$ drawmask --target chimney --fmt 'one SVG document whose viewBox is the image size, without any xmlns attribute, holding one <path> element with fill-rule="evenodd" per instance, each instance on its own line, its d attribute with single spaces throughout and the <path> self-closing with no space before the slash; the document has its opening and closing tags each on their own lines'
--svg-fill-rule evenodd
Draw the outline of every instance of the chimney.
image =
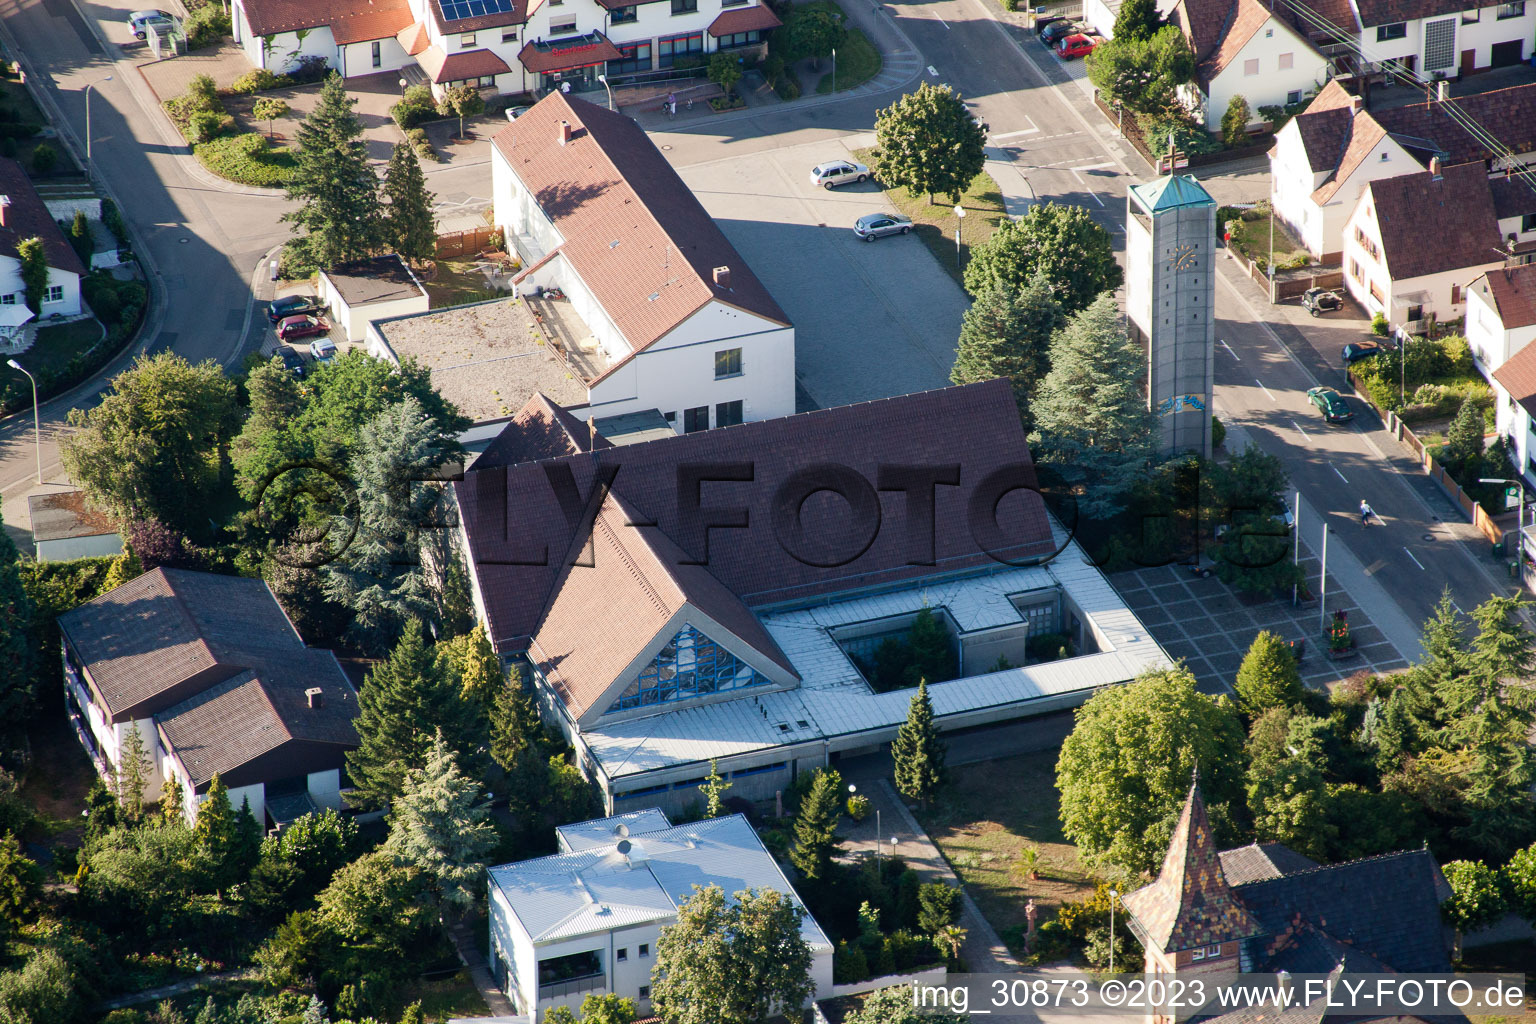
<svg viewBox="0 0 1536 1024">
<path fill-rule="evenodd" d="M 324 703 L 324 692 L 322 688 L 318 687 L 312 687 L 305 690 L 305 694 L 308 703 L 308 707 L 312 710 L 323 708 Z"/>
<path fill-rule="evenodd" d="M 1449 81 L 1443 79 L 1435 82 L 1435 100 L 1442 101 L 1449 99 Z"/>
<path fill-rule="evenodd" d="M 1350 96 L 1350 109 L 1353 115 L 1361 112 L 1364 108 L 1364 99 L 1360 96 Z"/>
<path fill-rule="evenodd" d="M 715 286 L 722 289 L 730 289 L 730 266 L 721 266 L 713 268 L 713 278 Z"/>
<path fill-rule="evenodd" d="M 1440 158 L 1437 155 L 1430 158 L 1429 171 L 1433 180 L 1440 180 L 1442 176 L 1442 170 Z"/>
<path fill-rule="evenodd" d="M 1281 995 L 1282 1000 L 1288 999 L 1291 988 L 1291 977 L 1290 973 L 1284 970 L 1279 970 L 1276 975 L 1277 983 L 1277 988 Z"/>
<path fill-rule="evenodd" d="M 559 144 L 563 146 L 568 144 L 571 140 L 573 136 L 573 130 L 571 124 L 565 120 L 561 120 L 559 124 Z"/>
<path fill-rule="evenodd" d="M 595 417 L 588 416 L 587 423 L 589 430 L 589 449 L 594 451 L 597 447 L 596 442 L 597 441 L 599 432 L 595 425 Z M 627 829 L 621 834 L 622 835 L 627 835 Z"/>
<path fill-rule="evenodd" d="M 8 227 L 9 211 L 11 200 L 8 195 L 0 195 L 0 228 Z"/>
</svg>

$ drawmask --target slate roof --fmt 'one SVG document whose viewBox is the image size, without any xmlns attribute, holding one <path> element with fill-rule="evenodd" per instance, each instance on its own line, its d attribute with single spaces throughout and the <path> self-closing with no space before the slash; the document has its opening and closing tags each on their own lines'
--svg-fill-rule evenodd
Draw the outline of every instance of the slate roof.
<svg viewBox="0 0 1536 1024">
<path fill-rule="evenodd" d="M 29 516 L 34 542 L 45 542 L 72 538 L 101 536 L 117 533 L 116 523 L 111 517 L 89 506 L 82 490 L 66 490 L 48 493 L 28 495 Z"/>
<path fill-rule="evenodd" d="M 1261 930 L 1242 902 L 1234 898 L 1226 879 L 1197 781 L 1192 783 L 1158 877 L 1149 885 L 1126 895 L 1123 900 L 1144 945 L 1150 944 L 1164 953 L 1250 938 Z"/>
<path fill-rule="evenodd" d="M 4 223 L 0 227 L 0 256 L 19 258 L 19 242 L 34 237 L 41 238 L 49 267 L 84 276 L 86 269 L 44 204 L 23 168 L 14 159 L 0 158 L 0 195 L 8 198 L 9 202 L 0 213 Z"/>
<path fill-rule="evenodd" d="M 675 919 L 677 906 L 692 896 L 695 886 L 718 885 L 728 897 L 744 889 L 772 889 L 803 905 L 791 884 L 744 817 L 738 814 L 632 835 L 629 856 L 617 852 L 616 843 L 488 868 L 489 882 L 500 891 L 518 924 L 533 942 L 541 944 L 648 923 L 666 923 Z M 814 949 L 828 949 L 832 944 L 808 912 L 800 925 L 802 938 Z"/>
<path fill-rule="evenodd" d="M 1374 181 L 1367 186 L 1369 198 L 1362 196 L 1360 202 L 1372 202 L 1385 265 L 1395 281 L 1500 262 L 1494 251 L 1502 245 L 1485 167 L 1479 162 L 1446 167 L 1438 178 L 1428 170 Z"/>
<path fill-rule="evenodd" d="M 506 162 L 551 221 L 563 241 L 546 259 L 565 258 L 616 325 L 634 354 L 644 349 L 714 301 L 777 324 L 790 324 L 786 315 L 636 121 L 556 90 L 494 136 L 495 158 Z M 729 286 L 714 284 L 713 269 L 730 267 Z M 574 133 L 567 145 L 559 143 L 560 122 L 568 122 Z M 606 371 L 610 375 L 627 362 L 619 358 Z"/>
<path fill-rule="evenodd" d="M 355 306 L 425 296 L 426 292 L 418 280 L 398 255 L 391 254 L 338 264 L 329 271 L 321 271 L 337 294 L 350 306 Z"/>
<path fill-rule="evenodd" d="M 626 531 L 657 532 L 707 567 L 710 575 L 749 607 L 811 598 L 998 564 L 972 535 L 967 502 L 971 487 L 996 471 L 1021 484 L 999 505 L 1000 556 L 1018 560 L 1051 553 L 1056 547 L 1042 500 L 1023 486 L 1034 486 L 1033 466 L 1008 383 L 1001 379 L 653 440 L 588 454 L 507 465 L 498 452 L 525 448 L 520 440 L 493 444 L 454 486 L 494 645 L 502 652 L 519 651 L 542 617 L 560 572 L 559 555 L 571 547 L 573 531 L 545 472 L 569 472 L 580 494 L 589 495 L 598 466 L 617 467 L 612 489 L 656 527 L 627 525 Z M 876 482 L 880 464 L 960 466 L 962 486 L 935 488 L 934 566 L 908 564 L 913 552 L 905 530 L 897 527 L 899 494 L 885 496 L 886 521 L 864 552 L 841 566 L 814 565 L 847 559 L 847 503 L 825 494 L 805 502 L 798 519 L 806 539 L 794 557 L 775 536 L 775 491 L 799 470 L 822 463 L 839 463 Z M 736 463 L 753 473 L 751 480 L 700 485 L 705 506 L 740 506 L 749 510 L 746 528 L 707 530 L 678 506 L 680 467 Z M 505 430 L 519 433 L 525 428 L 514 420 Z M 534 431 L 547 437 L 547 427 L 534 422 Z"/>
<path fill-rule="evenodd" d="M 1238 886 L 1248 882 L 1277 877 L 1288 873 L 1318 867 L 1317 862 L 1277 842 L 1251 844 L 1247 846 L 1219 852 L 1219 856 L 1224 875 L 1229 885 Z"/>
<path fill-rule="evenodd" d="M 243 6 L 249 27 L 255 36 L 266 36 L 329 25 L 337 44 L 369 41 L 391 37 L 411 24 L 413 20 L 407 0 L 277 0 L 244 0 Z"/>
</svg>

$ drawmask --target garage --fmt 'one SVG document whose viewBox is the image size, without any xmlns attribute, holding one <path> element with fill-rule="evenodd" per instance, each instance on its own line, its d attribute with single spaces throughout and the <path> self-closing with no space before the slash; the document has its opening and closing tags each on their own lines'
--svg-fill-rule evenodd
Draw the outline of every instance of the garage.
<svg viewBox="0 0 1536 1024">
<path fill-rule="evenodd" d="M 1491 67 L 1496 68 L 1512 66 L 1521 63 L 1523 41 L 1519 39 L 1493 44 L 1491 48 Z"/>
</svg>

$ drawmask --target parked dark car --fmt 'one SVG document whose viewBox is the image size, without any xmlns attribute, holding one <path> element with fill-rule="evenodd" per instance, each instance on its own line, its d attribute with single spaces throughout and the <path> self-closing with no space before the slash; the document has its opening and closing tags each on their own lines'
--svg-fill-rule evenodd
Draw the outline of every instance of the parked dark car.
<svg viewBox="0 0 1536 1024">
<path fill-rule="evenodd" d="M 307 369 L 305 361 L 299 352 L 289 346 L 280 346 L 278 353 L 283 362 L 284 368 L 301 378 L 305 376 Z"/>
<path fill-rule="evenodd" d="M 1343 360 L 1346 365 L 1387 352 L 1389 349 L 1381 344 L 1373 341 L 1351 343 L 1343 346 L 1341 354 Z"/>
<path fill-rule="evenodd" d="M 1038 36 L 1043 34 L 1047 28 L 1058 23 L 1066 23 L 1070 24 L 1070 20 L 1062 17 L 1054 17 L 1037 21 L 1035 25 L 1035 30 Z"/>
<path fill-rule="evenodd" d="M 1088 26 L 1068 20 L 1063 19 L 1062 21 L 1053 23 L 1040 33 L 1041 40 L 1049 47 L 1054 48 L 1060 40 L 1070 35 L 1083 32 Z"/>
<path fill-rule="evenodd" d="M 1337 292 L 1318 288 L 1311 288 L 1304 293 L 1302 299 L 1303 306 L 1314 316 L 1319 316 L 1323 313 L 1341 309 L 1343 305 L 1343 300 Z"/>
<path fill-rule="evenodd" d="M 286 318 L 297 315 L 319 313 L 326 308 L 316 297 L 304 295 L 290 295 L 273 300 L 269 305 L 267 315 L 270 323 L 275 325 Z"/>
</svg>

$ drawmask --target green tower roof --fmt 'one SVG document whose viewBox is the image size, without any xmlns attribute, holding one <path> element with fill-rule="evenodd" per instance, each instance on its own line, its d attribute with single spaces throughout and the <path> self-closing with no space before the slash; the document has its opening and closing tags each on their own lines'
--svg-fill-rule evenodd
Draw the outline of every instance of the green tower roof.
<svg viewBox="0 0 1536 1024">
<path fill-rule="evenodd" d="M 1193 175 L 1169 175 L 1149 183 L 1131 186 L 1130 190 L 1144 208 L 1154 213 L 1165 210 L 1183 207 L 1215 205 L 1215 201 Z"/>
</svg>

